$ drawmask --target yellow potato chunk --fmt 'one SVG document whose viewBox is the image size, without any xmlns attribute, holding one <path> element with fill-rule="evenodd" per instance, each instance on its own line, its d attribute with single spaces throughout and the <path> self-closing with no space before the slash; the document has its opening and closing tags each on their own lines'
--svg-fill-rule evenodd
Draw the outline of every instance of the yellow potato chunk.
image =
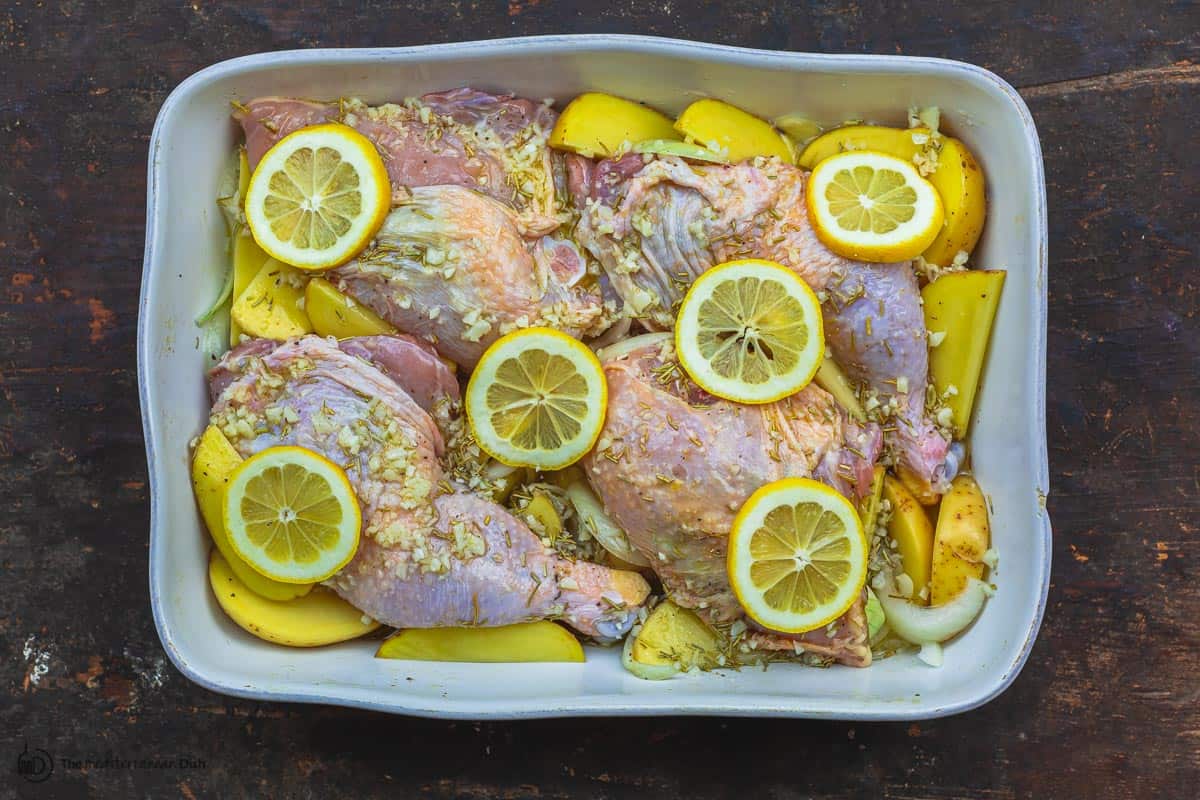
<svg viewBox="0 0 1200 800">
<path fill-rule="evenodd" d="M 855 419 L 860 422 L 866 422 L 866 414 L 860 403 L 855 389 L 840 367 L 833 359 L 825 357 L 813 379 L 821 388 L 830 393 L 839 404 Z"/>
<path fill-rule="evenodd" d="M 721 652 L 721 637 L 692 611 L 681 607 L 667 599 L 658 605 L 649 616 L 637 636 L 632 648 L 631 658 L 638 663 L 650 665 L 678 665 L 683 671 L 694 667 L 713 668 L 719 665 L 717 659 Z"/>
<path fill-rule="evenodd" d="M 964 474 L 955 478 L 948 493 L 943 497 L 937 523 L 932 559 L 931 604 L 937 606 L 952 600 L 966 589 L 969 578 L 982 579 L 985 567 L 983 556 L 990 546 L 990 529 L 986 502 L 976 481 L 969 475 Z"/>
<path fill-rule="evenodd" d="M 782 135 L 768 122 L 728 103 L 713 99 L 702 99 L 691 104 L 677 119 L 674 126 L 676 131 L 690 141 L 698 143 L 711 150 L 728 154 L 729 161 L 734 163 L 758 156 L 777 156 L 789 164 L 795 161 L 794 152 Z"/>
<path fill-rule="evenodd" d="M 930 581 L 934 532 L 933 527 L 923 508 L 909 490 L 896 478 L 889 474 L 885 476 L 883 484 L 883 496 L 891 505 L 892 516 L 888 524 L 889 537 L 896 541 L 902 564 L 903 572 L 911 579 L 913 587 L 910 599 L 916 604 L 927 605 L 927 601 L 920 598 L 919 593 Z"/>
<path fill-rule="evenodd" d="M 647 140 L 680 139 L 668 117 L 648 107 L 626 99 L 602 93 L 583 93 L 570 102 L 559 117 L 548 140 L 551 147 L 570 151 L 589 157 L 610 157 L 626 151 L 634 144 Z"/>
<path fill-rule="evenodd" d="M 273 259 L 268 259 L 250 283 L 234 302 L 232 309 L 232 318 L 246 334 L 255 337 L 282 340 L 312 332 L 313 327 L 301 304 L 306 278 L 303 272 Z"/>
<path fill-rule="evenodd" d="M 247 230 L 235 235 L 232 243 L 233 277 L 232 297 L 236 301 L 244 292 L 246 288 L 258 273 L 269 257 L 257 244 Z M 241 326 L 231 318 L 230 337 L 230 346 L 236 346 L 239 342 L 242 331 Z"/>
<path fill-rule="evenodd" d="M 539 621 L 488 628 L 441 628 L 404 630 L 383 642 L 376 653 L 377 658 L 410 660 L 485 663 L 559 662 L 585 662 L 582 646 L 569 631 L 553 622 Z"/>
<path fill-rule="evenodd" d="M 545 534 L 552 542 L 557 540 L 563 530 L 563 522 L 561 517 L 550 498 L 545 492 L 538 491 L 534 492 L 525 512 L 534 518 L 541 526 Z"/>
<path fill-rule="evenodd" d="M 968 432 L 973 404 L 977 391 L 988 346 L 992 326 L 1006 275 L 1002 270 L 971 270 L 945 274 L 922 289 L 923 307 L 927 328 L 931 333 L 929 356 L 929 365 L 932 382 L 940 397 L 949 392 L 946 403 L 951 410 L 955 438 L 962 439 Z"/>
<path fill-rule="evenodd" d="M 339 339 L 353 337 L 396 333 L 396 328 L 381 318 L 368 308 L 340 291 L 330 282 L 322 278 L 311 278 L 305 289 L 305 311 L 314 331 L 321 336 L 333 336 Z"/>
<path fill-rule="evenodd" d="M 869 125 L 852 125 L 831 130 L 813 139 L 802 151 L 797 161 L 798 166 L 810 171 L 820 162 L 829 157 L 848 150 L 870 150 L 884 153 L 910 161 L 924 146 L 913 141 L 913 134 L 928 136 L 931 132 L 925 128 L 911 129 Z"/>
<path fill-rule="evenodd" d="M 945 215 L 942 231 L 923 254 L 926 261 L 941 266 L 949 265 L 960 250 L 970 254 L 980 238 L 986 217 L 985 179 L 983 171 L 972 154 L 960 140 L 943 136 L 937 169 L 929 178 L 943 199 Z"/>
<path fill-rule="evenodd" d="M 985 177 L 975 157 L 960 140 L 945 136 L 939 136 L 941 146 L 936 169 L 929 177 L 942 199 L 945 216 L 941 232 L 923 253 L 923 257 L 931 263 L 943 266 L 950 264 L 960 250 L 970 253 L 979 239 L 986 216 Z M 810 170 L 823 160 L 846 150 L 872 150 L 892 155 L 910 161 L 925 149 L 931 133 L 926 127 L 909 129 L 867 125 L 853 125 L 832 130 L 814 139 L 803 151 L 798 160 L 799 166 Z"/>
<path fill-rule="evenodd" d="M 311 590 L 313 584 L 294 584 L 275 581 L 257 572 L 238 555 L 230 543 L 223 519 L 224 496 L 230 475 L 243 460 L 216 425 L 209 425 L 203 434 L 193 456 L 192 469 L 192 480 L 194 491 L 201 514 L 218 550 L 227 563 L 227 567 L 245 587 L 266 599 L 284 601 L 305 595 Z"/>
<path fill-rule="evenodd" d="M 231 246 L 231 253 L 233 274 L 232 297 L 236 300 L 269 257 L 257 244 L 244 226 L 236 226 L 242 230 L 234 230 Z M 240 147 L 239 152 L 238 190 L 237 201 L 239 208 L 244 201 L 251 174 L 245 149 Z M 239 324 L 231 320 L 230 325 L 230 347 L 236 346 L 239 342 L 241 331 Z"/>
<path fill-rule="evenodd" d="M 243 629 L 257 637 L 278 644 L 295 647 L 315 647 L 353 639 L 377 629 L 381 626 L 325 587 L 317 587 L 304 596 L 281 602 L 262 597 L 248 589 L 232 570 L 229 563 L 219 552 L 214 551 L 210 557 L 209 573 L 210 585 L 219 604 L 228 616 Z"/>
</svg>

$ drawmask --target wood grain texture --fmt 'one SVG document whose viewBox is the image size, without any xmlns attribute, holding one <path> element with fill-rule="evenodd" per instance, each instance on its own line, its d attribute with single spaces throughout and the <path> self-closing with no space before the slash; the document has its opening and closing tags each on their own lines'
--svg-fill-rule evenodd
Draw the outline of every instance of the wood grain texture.
<svg viewBox="0 0 1200 800">
<path fill-rule="evenodd" d="M 598 5 L 537 0 L 389 3 L 367 0 L 309 3 L 21 2 L 0 9 L 0 496 L 0 567 L 0 763 L 0 797 L 552 797 L 841 798 L 1194 797 L 1200 781 L 1200 550 L 1200 272 L 1197 268 L 1200 11 L 1194 2 L 897 3 L 839 2 L 613 2 Z M 169 90 L 202 65 L 250 52 L 297 47 L 391 45 L 540 33 L 601 31 L 659 34 L 763 48 L 938 55 L 980 63 L 1022 88 L 1036 118 L 1046 156 L 1051 232 L 1048 415 L 1055 561 L 1046 623 L 1024 672 L 1005 696 L 965 716 L 911 725 L 696 719 L 565 720 L 515 724 L 438 723 L 338 709 L 252 703 L 212 695 L 183 679 L 165 660 L 148 610 L 146 473 L 136 395 L 134 345 L 143 238 L 146 148 L 154 116 Z M 62 769 L 38 786 L 16 777 L 15 762 L 25 742 L 59 756 L 203 759 L 203 767 Z"/>
</svg>

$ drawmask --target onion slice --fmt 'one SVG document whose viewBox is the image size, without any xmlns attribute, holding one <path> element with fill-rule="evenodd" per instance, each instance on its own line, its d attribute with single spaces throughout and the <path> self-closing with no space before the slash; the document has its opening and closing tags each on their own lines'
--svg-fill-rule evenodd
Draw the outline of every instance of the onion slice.
<svg viewBox="0 0 1200 800">
<path fill-rule="evenodd" d="M 221 289 L 217 297 L 206 310 L 195 317 L 194 322 L 197 326 L 203 326 L 225 305 L 232 295 L 233 284 L 234 280 L 234 271 L 231 266 L 227 271 Z"/>
<path fill-rule="evenodd" d="M 605 363 L 617 360 L 643 347 L 660 346 L 672 340 L 672 334 L 668 331 L 643 334 L 622 340 L 598 350 L 596 354 L 600 361 Z"/>
<path fill-rule="evenodd" d="M 632 547 L 624 530 L 617 525 L 606 512 L 598 498 L 584 479 L 572 482 L 565 491 L 585 527 L 609 553 L 631 564 L 638 566 L 650 566 L 650 561 Z"/>
<path fill-rule="evenodd" d="M 902 638 L 914 644 L 922 645 L 932 642 L 943 642 L 955 636 L 968 626 L 978 615 L 987 599 L 989 587 L 981 580 L 970 578 L 964 591 L 948 603 L 929 607 L 916 605 L 900 597 L 893 596 L 892 587 L 876 594 L 885 612 L 887 621 L 893 631 Z"/>
<path fill-rule="evenodd" d="M 634 145 L 632 149 L 634 153 L 645 154 L 651 154 L 680 157 L 686 159 L 719 164 L 729 164 L 729 158 L 724 154 L 694 143 L 661 139 L 657 140 L 645 140 Z"/>
</svg>

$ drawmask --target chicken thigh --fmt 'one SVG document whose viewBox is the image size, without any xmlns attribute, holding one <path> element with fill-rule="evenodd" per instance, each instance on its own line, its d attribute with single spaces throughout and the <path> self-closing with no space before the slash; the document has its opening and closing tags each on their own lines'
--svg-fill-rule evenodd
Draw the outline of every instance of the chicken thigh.
<svg viewBox="0 0 1200 800">
<path fill-rule="evenodd" d="M 806 172 L 772 159 L 727 166 L 695 166 L 673 157 L 644 161 L 640 155 L 570 169 L 572 192 L 587 205 L 576 231 L 582 243 L 600 260 L 627 309 L 652 328 L 670 328 L 675 308 L 694 279 L 714 264 L 736 258 L 766 258 L 794 269 L 814 290 L 825 294 L 824 312 L 832 354 L 855 382 L 878 395 L 877 416 L 884 419 L 889 445 L 902 469 L 930 494 L 946 490 L 948 442 L 925 413 L 927 374 L 926 334 L 914 274 L 908 262 L 884 264 L 858 262 L 835 255 L 818 240 L 807 217 L 804 201 Z"/>
<path fill-rule="evenodd" d="M 547 106 L 511 96 L 497 96 L 465 88 L 371 108 L 356 99 L 329 104 L 282 98 L 258 98 L 236 113 L 246 133 L 248 159 L 252 165 L 282 136 L 309 125 L 335 120 L 356 128 L 375 144 L 384 158 L 393 189 L 393 208 L 372 246 L 332 275 L 342 289 L 369 306 L 401 330 L 431 342 L 445 357 L 470 368 L 491 342 L 510 329 L 545 323 L 578 336 L 598 334 L 610 324 L 617 306 L 603 302 L 595 277 L 589 275 L 585 255 L 558 229 L 568 219 L 564 158 L 545 144 L 556 115 Z"/>
<path fill-rule="evenodd" d="M 446 445 L 430 411 L 413 399 L 418 396 L 437 413 L 439 405 L 456 403 L 458 387 L 445 366 L 421 342 L 401 337 L 367 337 L 342 341 L 309 336 L 283 343 L 252 341 L 228 353 L 210 378 L 215 399 L 210 418 L 246 458 L 273 445 L 298 445 L 322 454 L 345 469 L 363 509 L 363 531 L 359 549 L 352 561 L 327 584 L 367 615 L 396 627 L 500 625 L 543 618 L 561 618 L 580 631 L 601 638 L 617 638 L 629 629 L 650 588 L 639 575 L 561 558 L 521 522 L 496 504 L 449 482 L 441 464 Z"/>
<path fill-rule="evenodd" d="M 667 334 L 649 335 L 622 345 L 620 354 L 606 356 L 604 365 L 609 387 L 608 415 L 599 442 L 583 463 L 590 480 L 611 516 L 626 530 L 631 544 L 649 559 L 672 599 L 719 626 L 744 618 L 726 574 L 727 540 L 736 512 L 753 492 L 766 483 L 788 476 L 813 477 L 854 498 L 867 492 L 880 446 L 880 433 L 876 425 L 858 426 L 836 404 L 832 397 L 814 384 L 776 403 L 758 406 L 738 405 L 706 394 L 682 377 Z M 806 651 L 854 665 L 866 665 L 870 660 L 862 602 L 858 602 L 832 627 L 794 637 L 756 630 L 749 639 L 755 648 Z"/>
</svg>

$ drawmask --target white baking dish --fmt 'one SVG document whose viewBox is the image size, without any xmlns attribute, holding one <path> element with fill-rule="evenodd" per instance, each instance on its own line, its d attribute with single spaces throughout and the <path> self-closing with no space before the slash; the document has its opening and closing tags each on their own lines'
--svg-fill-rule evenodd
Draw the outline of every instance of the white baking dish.
<svg viewBox="0 0 1200 800">
<path fill-rule="evenodd" d="M 544 37 L 392 49 L 316 50 L 264 54 L 223 62 L 189 77 L 169 96 L 158 116 L 150 145 L 146 245 L 138 336 L 139 382 L 151 486 L 150 577 L 153 612 L 162 643 L 176 666 L 193 681 L 216 691 L 249 698 L 328 703 L 419 715 L 462 718 L 514 718 L 570 715 L 703 714 L 888 719 L 928 718 L 968 710 L 996 696 L 1013 681 L 1029 653 L 1043 613 L 1050 565 L 1050 524 L 1043 505 L 1048 486 L 1044 405 L 1046 304 L 1046 213 L 1042 156 L 1031 116 L 1017 93 L 997 76 L 969 64 L 925 58 L 768 52 L 645 37 L 592 35 Z M 229 101 L 270 94 L 323 98 L 354 95 L 378 102 L 464 85 L 563 100 L 594 88 L 644 100 L 666 112 L 677 112 L 699 94 L 723 98 L 767 117 L 797 110 L 828 124 L 853 117 L 902 123 L 909 105 L 940 105 L 944 125 L 974 149 L 988 176 L 989 218 L 974 263 L 1009 270 L 972 431 L 975 472 L 992 502 L 994 543 L 1000 555 L 996 594 L 972 629 L 946 648 L 944 667 L 935 670 L 908 656 L 886 659 L 864 670 L 776 665 L 767 670 L 728 671 L 646 683 L 623 671 L 617 650 L 588 649 L 586 665 L 474 665 L 375 660 L 372 640 L 306 651 L 277 647 L 253 638 L 224 617 L 209 591 L 206 575 L 208 545 L 189 484 L 188 443 L 206 422 L 205 361 L 191 320 L 218 291 L 225 265 L 225 230 L 216 206 L 218 174 L 236 140 Z"/>
</svg>

